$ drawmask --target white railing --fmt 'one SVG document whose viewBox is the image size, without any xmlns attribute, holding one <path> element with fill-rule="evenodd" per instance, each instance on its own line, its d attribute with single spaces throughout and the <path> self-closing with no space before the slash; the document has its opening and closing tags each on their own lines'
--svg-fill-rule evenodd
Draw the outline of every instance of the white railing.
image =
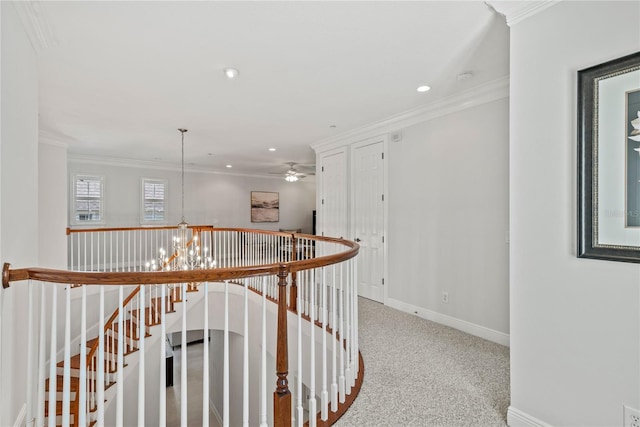
<svg viewBox="0 0 640 427">
<path fill-rule="evenodd" d="M 12 270 L 5 264 L 3 284 L 28 279 L 29 295 L 29 332 L 28 349 L 30 374 L 27 407 L 28 425 L 166 425 L 166 333 L 182 331 L 179 410 L 181 425 L 187 425 L 189 386 L 187 378 L 187 330 L 200 329 L 204 332 L 202 411 L 203 425 L 208 425 L 211 403 L 219 415 L 222 425 L 313 425 L 318 421 L 332 423 L 345 409 L 343 404 L 357 391 L 356 384 L 361 377 L 357 330 L 356 244 L 342 240 L 240 229 L 213 229 L 209 227 L 193 227 L 190 239 L 197 235 L 200 246 L 208 248 L 216 263 L 216 269 L 175 272 L 144 272 L 147 261 L 172 241 L 175 228 L 69 232 L 70 264 L 76 271 L 61 272 L 36 269 Z M 221 351 L 222 365 L 212 353 Z M 267 396 L 277 385 L 274 398 Z"/>
</svg>

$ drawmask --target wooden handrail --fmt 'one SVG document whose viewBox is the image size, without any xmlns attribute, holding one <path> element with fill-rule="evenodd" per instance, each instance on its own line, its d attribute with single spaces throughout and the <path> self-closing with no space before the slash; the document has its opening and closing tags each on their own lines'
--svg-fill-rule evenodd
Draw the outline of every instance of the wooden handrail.
<svg viewBox="0 0 640 427">
<path fill-rule="evenodd" d="M 295 237 L 304 237 L 312 240 L 340 244 L 350 249 L 340 253 L 309 259 L 278 263 L 238 267 L 231 267 L 196 270 L 166 271 L 152 272 L 85 272 L 39 268 L 34 267 L 18 269 L 11 269 L 10 264 L 5 263 L 3 267 L 2 282 L 4 288 L 8 288 L 11 282 L 27 280 L 36 280 L 55 283 L 96 285 L 148 285 L 231 280 L 254 276 L 271 275 L 277 275 L 281 265 L 286 265 L 287 272 L 294 272 L 322 267 L 342 262 L 355 257 L 359 251 L 359 244 L 342 239 L 321 236 L 301 235 Z M 226 229 L 236 231 L 241 230 L 250 232 L 255 231 L 262 233 L 287 236 L 292 234 L 276 232 L 266 232 L 262 230 L 238 229 Z"/>
<path fill-rule="evenodd" d="M 142 285 L 163 285 L 167 284 L 230 281 L 249 277 L 273 275 L 278 277 L 278 289 L 277 298 L 268 296 L 266 298 L 278 304 L 276 358 L 276 389 L 274 393 L 274 426 L 291 426 L 291 394 L 288 383 L 288 343 L 287 312 L 292 309 L 295 313 L 299 308 L 296 304 L 297 291 L 296 272 L 314 269 L 343 262 L 355 257 L 359 251 L 359 244 L 342 239 L 296 233 L 238 228 L 215 228 L 211 226 L 189 226 L 195 236 L 203 233 L 228 232 L 275 236 L 287 239 L 286 251 L 291 250 L 290 261 L 257 265 L 191 270 L 139 272 L 101 272 L 73 271 L 38 268 L 11 269 L 10 263 L 3 264 L 2 284 L 6 289 L 13 281 L 34 280 L 45 282 L 78 285 L 138 285 L 122 303 L 122 307 L 126 307 L 140 291 Z M 321 242 L 335 244 L 345 249 L 340 252 L 318 257 L 298 259 L 298 239 L 304 239 L 315 244 Z M 162 227 L 145 227 L 90 229 L 67 229 L 67 235 L 75 233 L 125 231 L 174 230 L 177 226 L 164 226 Z M 117 307 L 103 327 L 102 334 L 106 334 L 120 314 Z M 85 363 L 89 364 L 95 358 L 99 341 L 96 341 L 88 352 Z M 289 299 L 291 305 L 287 307 L 287 280 L 290 274 L 291 283 Z M 347 343 L 340 337 L 336 336 L 345 347 Z M 278 239 L 279 243 L 285 239 Z M 124 342 L 117 344 L 124 346 Z"/>
</svg>

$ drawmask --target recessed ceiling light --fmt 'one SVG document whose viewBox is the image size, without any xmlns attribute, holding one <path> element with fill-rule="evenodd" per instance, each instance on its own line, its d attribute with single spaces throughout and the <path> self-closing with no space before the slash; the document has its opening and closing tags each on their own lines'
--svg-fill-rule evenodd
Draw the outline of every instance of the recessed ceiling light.
<svg viewBox="0 0 640 427">
<path fill-rule="evenodd" d="M 224 72 L 227 78 L 232 79 L 236 78 L 239 74 L 239 72 L 237 69 L 233 68 L 226 68 L 225 67 Z"/>
<path fill-rule="evenodd" d="M 230 164 L 227 164 L 226 167 L 227 168 L 231 168 L 234 167 Z"/>
<path fill-rule="evenodd" d="M 417 89 L 418 92 L 426 92 L 430 90 L 430 86 L 424 85 L 423 86 L 419 86 Z"/>
<path fill-rule="evenodd" d="M 269 147 L 268 151 L 273 152 L 277 151 L 276 150 L 276 148 L 272 148 L 274 147 L 270 148 Z"/>
</svg>

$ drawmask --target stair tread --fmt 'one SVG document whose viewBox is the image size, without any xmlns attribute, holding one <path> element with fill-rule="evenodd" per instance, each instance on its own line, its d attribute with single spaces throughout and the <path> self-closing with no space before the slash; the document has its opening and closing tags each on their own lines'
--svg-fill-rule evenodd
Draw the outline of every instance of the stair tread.
<svg viewBox="0 0 640 427">
<path fill-rule="evenodd" d="M 156 323 L 156 314 L 155 310 L 151 307 L 146 307 L 145 310 L 145 325 L 148 326 L 153 326 L 159 324 L 160 324 L 160 316 L 158 316 L 158 320 Z M 131 315 L 136 318 L 138 318 L 139 317 L 140 309 L 136 309 L 134 310 L 130 310 Z"/>
<path fill-rule="evenodd" d="M 124 335 L 128 338 L 136 340 L 140 339 L 139 338 L 138 329 L 136 325 L 132 325 L 131 319 L 127 319 L 124 323 Z M 119 323 L 115 322 L 110 327 L 113 331 L 118 332 L 118 327 Z M 152 335 L 145 331 L 145 337 L 149 337 Z"/>
<path fill-rule="evenodd" d="M 71 375 L 70 378 L 70 392 L 74 392 L 78 390 L 79 382 L 79 377 Z M 56 391 L 63 391 L 64 383 L 64 375 L 56 375 Z M 50 380 L 48 377 L 45 382 L 45 391 L 49 391 L 49 386 Z"/>
<path fill-rule="evenodd" d="M 70 369 L 80 369 L 81 362 L 80 355 L 78 354 L 70 357 Z M 116 373 L 117 369 L 116 363 L 112 363 L 108 358 L 105 358 L 105 372 L 110 373 Z M 57 365 L 59 367 L 64 367 L 64 361 L 60 361 Z M 87 366 L 87 370 L 92 371 L 91 366 Z M 128 366 L 125 362 L 123 366 Z"/>
<path fill-rule="evenodd" d="M 60 400 L 56 400 L 56 416 L 60 416 L 63 415 L 63 402 Z M 48 417 L 49 413 L 49 401 L 45 399 L 44 412 L 45 412 L 43 416 Z M 76 404 L 74 401 L 70 401 L 70 416 L 74 416 L 74 413 L 76 408 Z"/>
<path fill-rule="evenodd" d="M 118 340 L 114 338 L 115 339 L 106 338 L 104 344 L 106 352 L 112 354 L 117 354 L 119 348 L 118 345 Z M 137 351 L 137 348 L 133 348 L 130 344 L 126 343 L 125 350 L 124 354 L 125 356 Z M 87 347 L 93 347 L 94 345 L 98 346 L 98 339 L 97 337 L 88 341 L 87 342 Z"/>
</svg>

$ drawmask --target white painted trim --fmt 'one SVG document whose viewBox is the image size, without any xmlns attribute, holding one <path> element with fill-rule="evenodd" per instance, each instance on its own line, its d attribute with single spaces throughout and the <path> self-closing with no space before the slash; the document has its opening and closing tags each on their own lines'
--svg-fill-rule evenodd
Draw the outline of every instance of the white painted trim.
<svg viewBox="0 0 640 427">
<path fill-rule="evenodd" d="M 324 235 L 326 224 L 326 219 L 324 213 L 324 205 L 322 202 L 325 192 L 323 175 L 324 159 L 335 155 L 344 154 L 343 164 L 342 166 L 345 172 L 345 179 L 346 183 L 345 194 L 345 208 L 344 217 L 346 222 L 345 229 L 345 235 L 336 237 L 348 238 L 351 233 L 350 204 L 349 196 L 351 189 L 351 183 L 348 174 L 348 165 L 350 161 L 350 148 L 346 146 L 340 146 L 326 152 L 316 153 L 316 172 L 319 178 L 316 182 L 316 234 L 320 236 Z"/>
<path fill-rule="evenodd" d="M 385 299 L 385 305 L 407 313 L 414 314 L 421 318 L 445 325 L 469 334 L 500 344 L 506 346 L 510 346 L 510 335 L 476 324 L 460 319 L 440 313 L 421 307 L 406 303 L 392 298 Z"/>
<path fill-rule="evenodd" d="M 39 139 L 39 144 L 44 145 L 56 147 L 66 149 L 64 150 L 68 149 L 68 144 L 58 141 L 46 139 Z"/>
<path fill-rule="evenodd" d="M 145 160 L 139 160 L 99 156 L 95 156 L 83 155 L 75 153 L 69 153 L 68 158 L 69 163 L 93 164 L 95 165 L 114 166 L 127 167 L 139 169 L 145 169 L 162 170 L 180 172 L 182 166 L 167 163 Z M 247 177 L 251 177 L 265 179 L 284 180 L 284 175 L 263 174 L 220 171 L 196 167 L 185 165 L 185 172 Z M 307 182 L 315 182 L 315 175 L 308 175 L 303 179 Z"/>
<path fill-rule="evenodd" d="M 356 224 L 355 211 L 355 203 L 356 195 L 355 188 L 356 176 L 355 153 L 357 149 L 369 145 L 380 143 L 382 144 L 382 182 L 383 202 L 382 200 L 383 213 L 382 234 L 384 238 L 382 245 L 383 270 L 382 275 L 383 282 L 382 286 L 382 301 L 379 301 L 384 304 L 388 296 L 388 287 L 383 281 L 388 277 L 388 249 L 387 245 L 388 239 L 388 202 L 389 198 L 388 189 L 388 172 L 389 168 L 388 163 L 388 144 L 389 138 L 387 134 L 378 136 L 359 141 L 350 145 L 349 148 L 350 153 L 348 165 L 349 183 L 348 203 L 349 209 L 349 227 L 350 233 L 348 239 L 355 239 Z M 356 282 L 356 286 L 360 285 Z"/>
<path fill-rule="evenodd" d="M 310 146 L 317 152 L 322 152 L 355 142 L 402 129 L 412 125 L 463 110 L 505 98 L 509 97 L 509 77 L 507 76 L 487 83 L 469 90 L 430 103 L 355 129 L 317 142 Z"/>
<path fill-rule="evenodd" d="M 68 149 L 68 143 L 59 137 L 50 132 L 45 131 L 40 129 L 39 136 L 38 140 L 40 144 L 44 144 L 63 148 Z"/>
<path fill-rule="evenodd" d="M 499 13 L 505 16 L 507 25 L 512 26 L 550 7 L 558 4 L 562 0 L 543 0 L 539 1 L 486 1 L 486 3 Z"/>
<path fill-rule="evenodd" d="M 12 2 L 19 16 L 21 22 L 33 48 L 37 53 L 46 48 L 57 45 L 57 41 L 47 16 L 40 3 L 29 0 Z"/>
<path fill-rule="evenodd" d="M 509 406 L 507 414 L 507 424 L 511 427 L 552 427 L 552 425 L 547 423 L 532 416 L 513 407 L 514 406 Z"/>
<path fill-rule="evenodd" d="M 25 425 L 26 409 L 26 402 L 21 408 L 21 409 L 14 423 L 14 427 L 21 427 Z"/>
</svg>

